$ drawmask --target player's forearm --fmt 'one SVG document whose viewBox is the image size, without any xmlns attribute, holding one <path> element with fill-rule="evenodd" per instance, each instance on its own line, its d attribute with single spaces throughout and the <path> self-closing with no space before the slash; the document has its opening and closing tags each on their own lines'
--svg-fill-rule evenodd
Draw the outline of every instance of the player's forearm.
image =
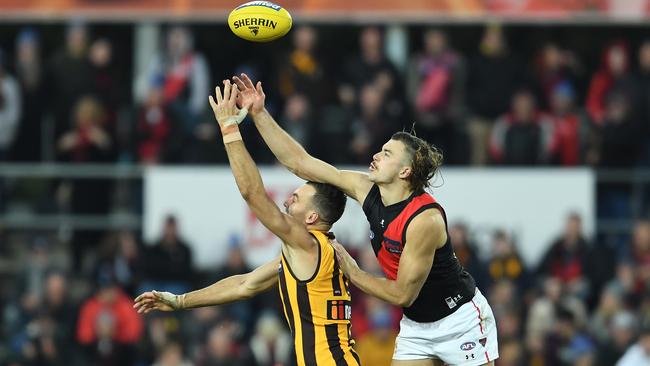
<svg viewBox="0 0 650 366">
<path fill-rule="evenodd" d="M 258 169 L 242 141 L 241 140 L 225 144 L 225 148 L 227 153 L 230 165 L 238 187 L 243 198 L 247 200 L 256 194 L 266 194 L 264 189 L 263 182 Z"/>
<path fill-rule="evenodd" d="M 301 160 L 309 156 L 303 147 L 285 131 L 276 122 L 266 109 L 253 115 L 253 120 L 260 134 L 267 145 L 280 163 L 296 174 L 300 174 L 299 170 Z"/>
<path fill-rule="evenodd" d="M 221 280 L 207 287 L 181 295 L 180 304 L 183 309 L 189 309 L 208 306 L 218 305 L 232 302 L 250 297 L 253 295 L 241 290 L 245 282 L 245 275 L 236 275 Z"/>
<path fill-rule="evenodd" d="M 391 304 L 404 307 L 410 306 L 413 301 L 407 292 L 403 289 L 399 287 L 397 281 L 387 279 L 387 278 L 375 276 L 358 268 L 347 274 L 351 282 L 365 293 L 378 298 Z"/>
</svg>

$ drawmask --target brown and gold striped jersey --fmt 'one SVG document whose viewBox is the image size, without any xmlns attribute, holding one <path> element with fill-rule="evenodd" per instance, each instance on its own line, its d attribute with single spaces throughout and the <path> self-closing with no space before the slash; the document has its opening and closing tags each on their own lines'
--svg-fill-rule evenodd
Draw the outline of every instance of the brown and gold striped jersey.
<svg viewBox="0 0 650 366">
<path fill-rule="evenodd" d="M 298 366 L 360 366 L 359 358 L 353 349 L 354 342 L 351 337 L 350 331 L 351 323 L 351 297 L 348 288 L 348 281 L 340 270 L 333 247 L 329 243 L 328 234 L 317 231 L 309 231 L 318 240 L 319 259 L 318 266 L 313 276 L 307 280 L 297 280 L 283 253 L 279 271 L 280 293 L 285 314 L 295 342 L 295 351 Z"/>
</svg>

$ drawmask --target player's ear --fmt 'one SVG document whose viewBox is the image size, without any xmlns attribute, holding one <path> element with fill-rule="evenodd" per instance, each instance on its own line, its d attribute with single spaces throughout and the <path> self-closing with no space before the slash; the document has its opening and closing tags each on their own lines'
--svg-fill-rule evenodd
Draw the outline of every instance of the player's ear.
<svg viewBox="0 0 650 366">
<path fill-rule="evenodd" d="M 405 179 L 411 175 L 412 173 L 412 168 L 408 166 L 403 166 L 405 167 L 402 167 L 399 173 L 399 178 L 404 179 Z"/>
<path fill-rule="evenodd" d="M 318 213 L 314 211 L 310 211 L 306 219 L 306 224 L 311 225 L 315 223 L 318 219 L 319 217 Z"/>
</svg>

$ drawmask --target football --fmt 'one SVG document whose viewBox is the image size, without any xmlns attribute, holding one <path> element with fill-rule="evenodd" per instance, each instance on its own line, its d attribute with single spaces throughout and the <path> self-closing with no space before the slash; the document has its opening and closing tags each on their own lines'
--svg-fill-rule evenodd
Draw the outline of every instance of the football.
<svg viewBox="0 0 650 366">
<path fill-rule="evenodd" d="M 235 35 L 246 40 L 257 42 L 268 42 L 279 38 L 288 33 L 292 25 L 292 18 L 288 11 L 279 5 L 268 1 L 252 1 L 241 5 L 236 8 L 229 14 L 228 21 L 229 27 Z"/>
</svg>

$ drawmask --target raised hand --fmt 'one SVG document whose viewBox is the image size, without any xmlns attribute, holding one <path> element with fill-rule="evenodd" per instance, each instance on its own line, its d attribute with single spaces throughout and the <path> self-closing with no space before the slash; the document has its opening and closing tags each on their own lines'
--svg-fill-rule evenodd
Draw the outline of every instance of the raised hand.
<svg viewBox="0 0 650 366">
<path fill-rule="evenodd" d="M 253 115 L 264 110 L 265 96 L 260 80 L 255 87 L 250 79 L 244 72 L 239 76 L 233 76 L 233 80 L 237 85 L 239 92 L 237 99 L 237 103 L 240 108 L 244 106 L 249 106 L 249 112 Z"/>
<path fill-rule="evenodd" d="M 168 292 L 160 292 L 153 290 L 155 291 L 146 292 L 138 296 L 135 300 L 134 309 L 136 309 L 138 313 L 145 314 L 155 310 L 166 312 L 176 311 L 183 309 L 183 295 L 178 295 Z"/>
<path fill-rule="evenodd" d="M 232 84 L 229 80 L 223 80 L 224 88 L 223 97 L 219 85 L 215 89 L 216 102 L 212 95 L 209 96 L 209 101 L 215 116 L 222 130 L 227 126 L 231 124 L 235 124 L 239 123 L 238 118 L 240 111 L 236 105 L 236 101 L 238 93 L 238 88 L 236 84 Z M 247 107 L 245 103 L 243 107 Z"/>
</svg>

